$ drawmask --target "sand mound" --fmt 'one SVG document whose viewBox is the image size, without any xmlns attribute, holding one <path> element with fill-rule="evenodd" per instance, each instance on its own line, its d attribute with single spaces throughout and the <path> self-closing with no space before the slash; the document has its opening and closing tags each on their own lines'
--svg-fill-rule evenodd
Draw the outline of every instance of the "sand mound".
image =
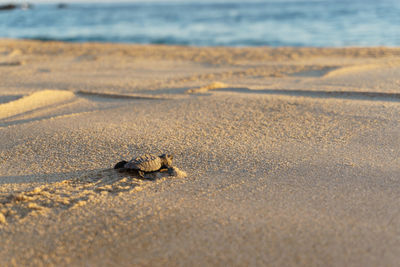
<svg viewBox="0 0 400 267">
<path fill-rule="evenodd" d="M 17 49 L 13 49 L 8 55 L 10 57 L 15 57 L 19 56 L 23 54 L 21 50 Z"/>
<path fill-rule="evenodd" d="M 197 88 L 190 89 L 185 92 L 188 93 L 204 93 L 210 90 L 218 89 L 222 88 L 226 88 L 230 86 L 229 85 L 219 82 L 214 82 L 210 84 L 209 85 Z"/>
<path fill-rule="evenodd" d="M 33 111 L 41 108 L 45 108 L 54 105 L 60 104 L 66 101 L 73 99 L 76 95 L 74 93 L 69 91 L 49 90 L 43 90 L 24 97 L 17 100 L 0 105 L 0 120 L 4 119 L 27 112 Z"/>
<path fill-rule="evenodd" d="M 333 77 L 337 76 L 346 75 L 352 74 L 359 73 L 370 70 L 375 69 L 382 67 L 382 65 L 380 64 L 364 64 L 364 65 L 344 66 L 346 67 L 335 68 L 325 73 L 324 77 Z"/>
</svg>

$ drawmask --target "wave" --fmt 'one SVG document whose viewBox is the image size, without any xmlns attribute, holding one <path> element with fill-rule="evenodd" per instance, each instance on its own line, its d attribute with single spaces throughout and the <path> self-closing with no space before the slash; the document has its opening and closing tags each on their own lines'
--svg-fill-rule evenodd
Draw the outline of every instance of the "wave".
<svg viewBox="0 0 400 267">
<path fill-rule="evenodd" d="M 150 2 L 94 4 L 72 4 L 64 9 L 57 9 L 55 5 L 37 5 L 34 9 L 27 11 L 18 10 L 0 14 L 0 37 L 31 39 L 45 41 L 84 42 L 102 42 L 207 46 L 292 46 L 301 47 L 305 46 L 318 47 L 367 46 L 400 46 L 400 39 L 398 32 L 398 14 L 400 10 L 400 3 L 391 0 L 373 1 L 363 1 L 359 0 L 347 1 L 306 0 L 302 1 L 290 0 L 279 1 L 275 0 L 239 1 L 229 0 L 218 3 L 213 1 L 197 2 L 154 3 Z"/>
</svg>

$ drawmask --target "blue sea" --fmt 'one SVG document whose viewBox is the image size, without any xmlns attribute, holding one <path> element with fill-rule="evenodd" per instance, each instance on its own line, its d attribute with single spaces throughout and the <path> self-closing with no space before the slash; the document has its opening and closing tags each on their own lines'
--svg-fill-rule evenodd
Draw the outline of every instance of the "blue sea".
<svg viewBox="0 0 400 267">
<path fill-rule="evenodd" d="M 80 4 L 68 4 L 66 8 L 58 8 L 56 4 L 35 4 L 32 9 L 22 10 L 0 11 L 0 37 L 45 40 L 57 40 L 73 42 L 84 42 L 88 41 L 151 44 L 164 44 L 206 46 L 302 46 L 325 47 L 358 46 L 400 46 L 400 0 L 301 0 L 207 1 L 149 2 Z"/>
</svg>

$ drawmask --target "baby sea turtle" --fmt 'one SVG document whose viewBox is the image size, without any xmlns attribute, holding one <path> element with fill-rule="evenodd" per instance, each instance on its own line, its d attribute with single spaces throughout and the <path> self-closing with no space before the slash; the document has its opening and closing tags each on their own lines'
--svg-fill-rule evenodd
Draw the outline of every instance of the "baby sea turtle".
<svg viewBox="0 0 400 267">
<path fill-rule="evenodd" d="M 148 172 L 154 172 L 159 171 L 162 169 L 166 169 L 171 170 L 172 166 L 173 155 L 163 154 L 158 156 L 151 154 L 146 154 L 133 159 L 129 162 L 125 161 L 118 162 L 114 167 L 114 169 L 119 169 L 134 170 L 138 172 L 141 177 L 144 177 L 144 174 Z"/>
</svg>

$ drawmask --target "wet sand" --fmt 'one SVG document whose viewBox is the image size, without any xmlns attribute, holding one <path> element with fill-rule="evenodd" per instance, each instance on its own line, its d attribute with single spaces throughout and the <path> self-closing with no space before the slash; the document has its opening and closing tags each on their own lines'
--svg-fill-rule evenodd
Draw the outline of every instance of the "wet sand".
<svg viewBox="0 0 400 267">
<path fill-rule="evenodd" d="M 188 266 L 395 266 L 400 260 L 400 48 L 357 48 L 335 49 L 297 48 L 209 48 L 104 44 L 71 44 L 51 42 L 0 40 L 0 266 L 7 266 L 112 266 Z M 187 177 L 161 175 L 155 179 L 142 179 L 137 175 L 118 172 L 111 168 L 122 159 L 128 160 L 143 153 L 172 153 L 177 167 L 187 173 Z"/>
</svg>

